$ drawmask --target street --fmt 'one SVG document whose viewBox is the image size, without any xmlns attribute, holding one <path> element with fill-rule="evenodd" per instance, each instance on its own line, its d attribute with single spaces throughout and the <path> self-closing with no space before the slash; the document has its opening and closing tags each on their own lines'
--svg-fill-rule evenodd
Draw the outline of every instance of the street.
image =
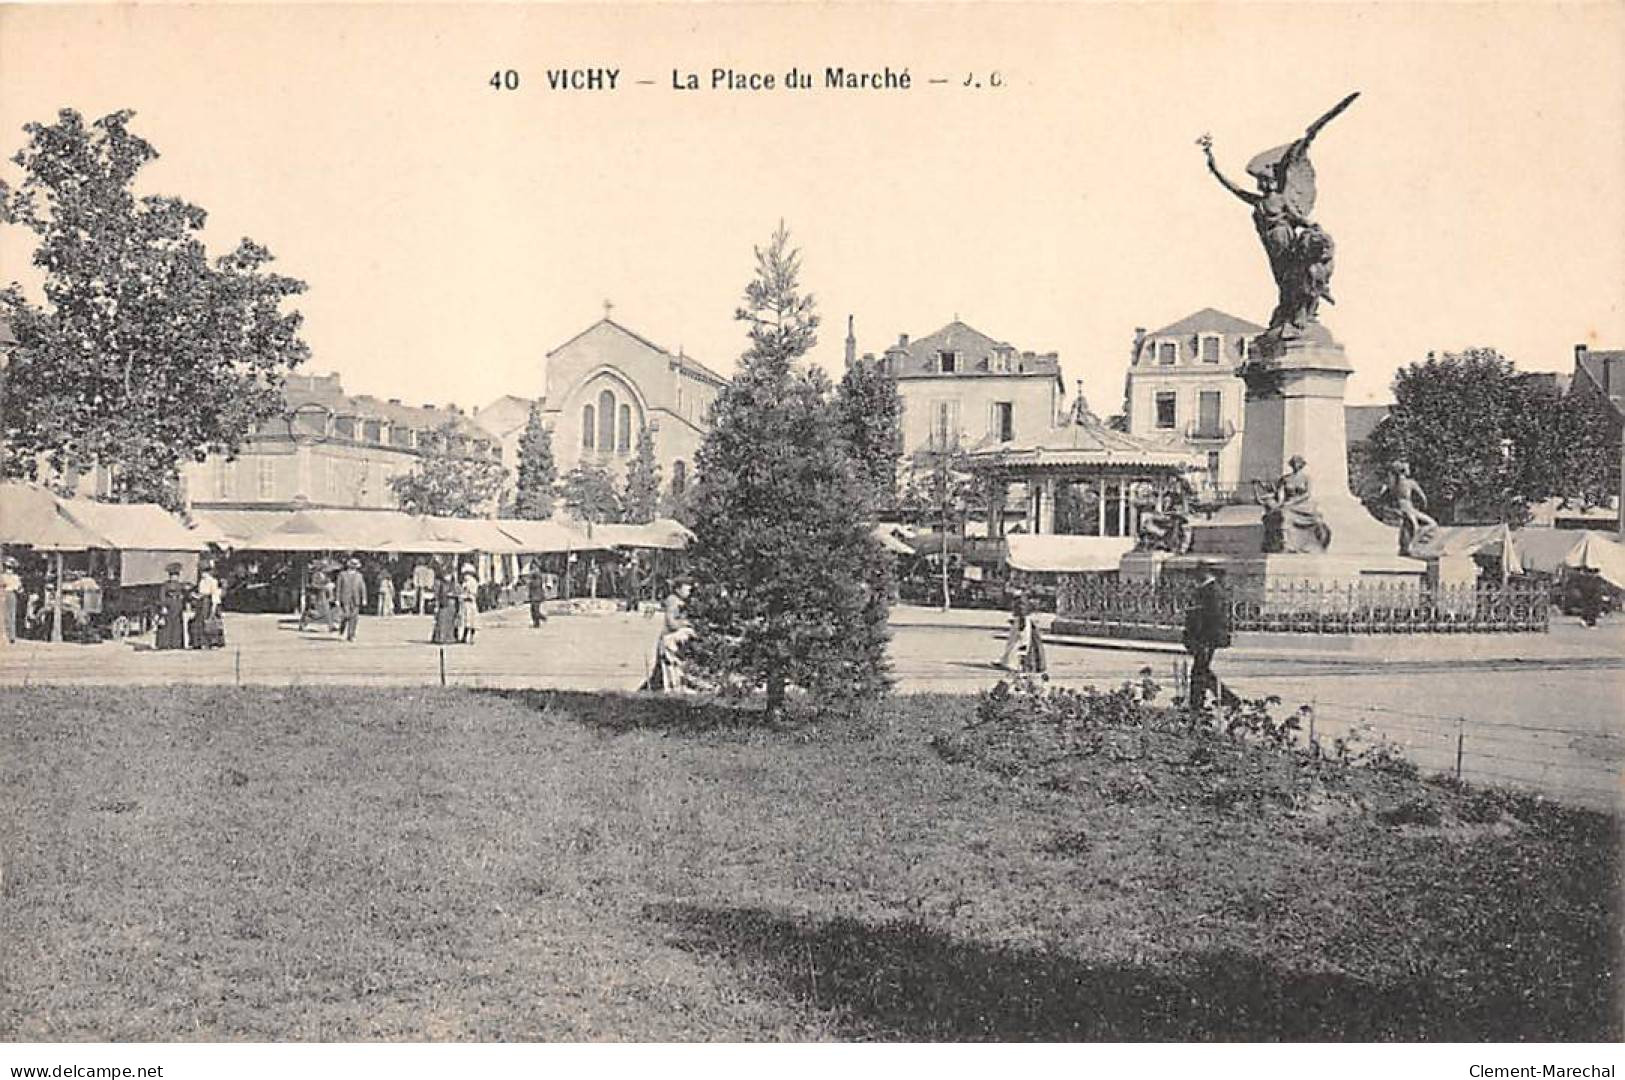
<svg viewBox="0 0 1625 1080">
<path fill-rule="evenodd" d="M 1218 676 L 1240 697 L 1279 696 L 1283 713 L 1312 704 L 1318 741 L 1330 751 L 1333 739 L 1356 732 L 1367 747 L 1381 738 L 1401 746 L 1425 773 L 1454 771 L 1459 743 L 1464 779 L 1523 784 L 1564 799 L 1604 808 L 1618 802 L 1625 745 L 1621 700 L 1625 693 L 1625 623 L 1615 620 L 1592 632 L 1559 618 L 1549 634 L 1469 638 L 1400 637 L 1362 642 L 1382 655 L 1365 656 L 1324 649 L 1261 649 L 1243 644 L 1218 656 Z M 223 651 L 153 651 L 150 636 L 89 646 L 27 642 L 0 650 L 0 685 L 294 684 L 429 685 L 446 685 L 633 690 L 646 676 L 659 623 L 654 615 L 600 614 L 557 615 L 533 630 L 524 608 L 485 613 L 476 645 L 439 647 L 429 644 L 429 617 L 364 618 L 354 644 L 326 630 L 299 631 L 292 619 L 271 615 L 228 615 Z M 1002 653 L 1002 612 L 895 608 L 892 653 L 899 692 L 973 693 L 994 685 L 1002 675 L 990 665 Z M 1148 668 L 1169 694 L 1183 653 L 1171 646 L 1103 647 L 1052 640 L 1048 652 L 1053 685 L 1112 687 Z"/>
</svg>

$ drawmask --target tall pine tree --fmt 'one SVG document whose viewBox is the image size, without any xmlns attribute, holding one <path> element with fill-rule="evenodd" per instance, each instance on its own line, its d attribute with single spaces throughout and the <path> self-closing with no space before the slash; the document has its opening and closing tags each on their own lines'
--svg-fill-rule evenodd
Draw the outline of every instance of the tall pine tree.
<svg viewBox="0 0 1625 1080">
<path fill-rule="evenodd" d="M 635 456 L 628 466 L 623 501 L 624 517 L 629 523 L 646 524 L 655 520 L 659 507 L 661 488 L 661 471 L 655 457 L 652 429 L 646 424 L 640 428 L 637 440 Z"/>
<path fill-rule="evenodd" d="M 765 691 L 767 716 L 780 715 L 790 687 L 802 687 L 817 706 L 836 712 L 850 712 L 889 690 L 887 613 L 892 593 L 891 559 L 872 534 L 865 491 L 847 452 L 827 376 L 796 362 L 815 344 L 818 321 L 813 298 L 798 291 L 799 259 L 782 224 L 767 247 L 756 251 L 757 271 L 736 317 L 749 325 L 750 346 L 742 357 L 739 373 L 715 402 L 711 429 L 699 452 L 691 565 L 697 586 L 688 610 L 698 634 L 688 649 L 695 665 L 726 688 L 743 692 Z"/>
<path fill-rule="evenodd" d="M 876 509 L 894 506 L 898 495 L 898 470 L 901 453 L 900 427 L 902 407 L 895 380 L 875 363 L 855 359 L 850 362 L 838 386 L 835 400 L 842 432 L 860 479 L 867 488 L 871 503 Z"/>
<path fill-rule="evenodd" d="M 552 517 L 559 471 L 553 454 L 551 433 L 543 423 L 540 402 L 532 404 L 525 430 L 520 438 L 515 513 L 518 518 L 539 520 Z"/>
</svg>

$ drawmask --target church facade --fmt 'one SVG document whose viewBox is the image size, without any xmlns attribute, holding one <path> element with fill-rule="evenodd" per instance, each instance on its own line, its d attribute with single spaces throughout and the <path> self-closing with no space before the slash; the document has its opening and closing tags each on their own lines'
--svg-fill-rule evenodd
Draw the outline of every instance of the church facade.
<svg viewBox="0 0 1625 1080">
<path fill-rule="evenodd" d="M 679 349 L 673 353 L 606 316 L 546 354 L 544 395 L 541 401 L 543 418 L 552 433 L 554 455 L 561 475 L 582 463 L 601 465 L 621 482 L 635 454 L 639 430 L 649 425 L 665 489 L 681 493 L 693 477 L 694 458 L 708 429 L 709 410 L 728 380 Z M 479 418 L 506 412 L 494 406 L 479 412 Z M 517 430 L 500 434 L 517 441 Z"/>
</svg>

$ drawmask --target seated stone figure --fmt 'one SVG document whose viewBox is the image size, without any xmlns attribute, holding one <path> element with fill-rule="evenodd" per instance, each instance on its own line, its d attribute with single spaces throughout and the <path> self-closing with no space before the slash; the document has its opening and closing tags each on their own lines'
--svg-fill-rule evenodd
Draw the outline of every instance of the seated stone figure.
<svg viewBox="0 0 1625 1080">
<path fill-rule="evenodd" d="M 1158 491 L 1148 483 L 1141 482 L 1131 489 L 1131 495 L 1138 512 L 1136 551 L 1165 551 L 1180 555 L 1189 549 L 1191 539 L 1184 499 L 1175 493 L 1167 491 Z"/>
<path fill-rule="evenodd" d="M 1304 457 L 1293 455 L 1289 461 L 1289 472 L 1270 485 L 1254 479 L 1255 498 L 1265 511 L 1265 553 L 1324 553 L 1330 546 L 1331 532 L 1311 493 L 1311 484 Z"/>
</svg>

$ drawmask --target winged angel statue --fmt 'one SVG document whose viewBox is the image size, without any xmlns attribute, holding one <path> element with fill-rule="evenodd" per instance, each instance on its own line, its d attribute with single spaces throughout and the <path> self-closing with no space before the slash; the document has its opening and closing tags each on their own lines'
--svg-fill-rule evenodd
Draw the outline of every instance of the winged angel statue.
<svg viewBox="0 0 1625 1080">
<path fill-rule="evenodd" d="M 1320 301 L 1333 302 L 1329 289 L 1334 251 L 1332 237 L 1310 219 L 1316 198 L 1315 172 L 1307 152 L 1319 131 L 1348 107 L 1360 94 L 1350 94 L 1312 124 L 1301 139 L 1256 155 L 1245 167 L 1258 186 L 1257 192 L 1246 191 L 1225 177 L 1214 161 L 1211 136 L 1203 135 L 1198 141 L 1205 154 L 1208 168 L 1227 190 L 1252 207 L 1253 219 L 1279 290 L 1279 301 L 1270 321 L 1270 333 L 1281 338 L 1297 337 L 1316 320 Z"/>
</svg>

